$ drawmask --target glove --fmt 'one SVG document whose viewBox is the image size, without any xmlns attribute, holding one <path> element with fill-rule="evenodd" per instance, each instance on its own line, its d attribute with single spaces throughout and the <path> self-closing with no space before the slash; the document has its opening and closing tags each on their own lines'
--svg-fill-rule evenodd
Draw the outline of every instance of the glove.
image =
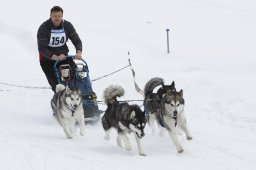
<svg viewBox="0 0 256 170">
<path fill-rule="evenodd" d="M 81 60 L 82 58 L 82 51 L 81 50 L 77 50 L 77 52 L 75 56 L 75 59 Z"/>
</svg>

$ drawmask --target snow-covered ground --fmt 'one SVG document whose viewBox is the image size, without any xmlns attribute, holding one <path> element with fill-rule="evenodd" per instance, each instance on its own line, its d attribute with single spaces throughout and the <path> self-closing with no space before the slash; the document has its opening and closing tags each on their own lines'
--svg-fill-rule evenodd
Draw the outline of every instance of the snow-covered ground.
<svg viewBox="0 0 256 170">
<path fill-rule="evenodd" d="M 256 57 L 255 45 L 256 41 L 256 2 L 252 0 L 128 0 L 124 1 L 116 0 L 94 0 L 52 1 L 13 0 L 2 3 L 0 10 L 0 35 L 1 39 L 0 90 L 0 169 L 38 170 L 121 169 L 167 169 L 236 170 L 256 170 L 256 112 L 254 107 L 256 102 Z M 38 62 L 36 35 L 39 25 L 49 17 L 50 8 L 55 5 L 60 5 L 64 10 L 64 18 L 72 22 L 83 41 L 84 47 L 83 57 L 89 63 L 91 80 L 116 70 L 128 64 L 128 51 L 130 51 L 131 59 L 139 86 L 143 88 L 146 82 L 152 77 L 159 76 L 165 79 L 166 83 L 170 83 L 174 80 L 178 90 L 183 89 L 186 102 L 185 109 L 188 123 L 193 137 L 193 141 L 187 141 L 182 133 L 178 136 L 185 152 L 178 154 L 169 136 L 160 137 L 158 133 L 152 134 L 150 128 L 146 126 L 146 135 L 143 139 L 143 144 L 147 157 L 139 157 L 134 138 L 129 136 L 134 150 L 128 152 L 117 147 L 115 139 L 117 133 L 112 130 L 110 142 L 105 141 L 103 127 L 99 124 L 86 126 L 86 135 L 82 137 L 78 135 L 72 140 L 66 139 L 63 130 L 53 118 L 51 112 L 50 103 L 53 93 L 48 89 L 32 89 L 3 85 L 7 83 L 17 85 L 47 87 L 47 82 Z M 102 92 L 109 84 L 118 84 L 124 87 L 126 94 L 122 99 L 142 99 L 143 97 L 135 91 L 130 70 L 126 69 L 118 73 L 103 79 L 93 82 L 93 87 L 98 96 L 98 100 L 102 100 Z M 166 28 L 170 28 L 170 54 L 166 53 Z M 70 54 L 74 53 L 74 48 L 70 43 Z M 101 109 L 105 110 L 105 105 L 99 105 Z"/>
</svg>

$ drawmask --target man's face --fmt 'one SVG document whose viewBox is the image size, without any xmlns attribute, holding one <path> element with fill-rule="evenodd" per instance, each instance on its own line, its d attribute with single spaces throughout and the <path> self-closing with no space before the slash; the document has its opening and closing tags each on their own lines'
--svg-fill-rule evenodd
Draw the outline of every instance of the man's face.
<svg viewBox="0 0 256 170">
<path fill-rule="evenodd" d="M 52 12 L 50 16 L 54 26 L 56 27 L 60 26 L 61 20 L 62 22 L 63 14 L 60 10 L 59 12 Z"/>
</svg>

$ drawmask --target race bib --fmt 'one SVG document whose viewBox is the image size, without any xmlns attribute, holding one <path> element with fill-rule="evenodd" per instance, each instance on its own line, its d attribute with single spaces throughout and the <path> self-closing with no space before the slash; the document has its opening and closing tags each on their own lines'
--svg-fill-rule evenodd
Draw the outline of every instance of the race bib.
<svg viewBox="0 0 256 170">
<path fill-rule="evenodd" d="M 50 40 L 48 46 L 53 47 L 58 47 L 63 46 L 66 42 L 66 35 L 64 29 L 64 28 L 60 29 L 51 29 L 51 35 Z"/>
</svg>

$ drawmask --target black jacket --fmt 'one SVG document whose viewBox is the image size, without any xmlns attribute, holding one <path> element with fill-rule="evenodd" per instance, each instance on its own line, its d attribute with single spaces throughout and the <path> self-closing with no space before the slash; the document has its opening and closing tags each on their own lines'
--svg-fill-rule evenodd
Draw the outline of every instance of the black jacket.
<svg viewBox="0 0 256 170">
<path fill-rule="evenodd" d="M 64 26 L 65 35 L 66 33 L 66 38 L 65 43 L 69 39 L 71 40 L 77 50 L 82 50 L 82 42 L 73 26 L 69 21 L 63 20 L 60 26 L 61 27 L 56 28 L 54 27 L 52 22 L 51 19 L 48 19 L 48 20 L 41 24 L 41 25 L 38 30 L 37 34 L 38 50 L 42 58 L 39 59 L 42 60 L 49 59 L 51 58 L 53 54 L 58 55 L 62 54 L 67 55 L 68 55 L 69 50 L 67 45 L 66 43 L 62 46 L 58 47 L 51 47 L 48 45 L 51 37 L 51 30 L 52 28 L 57 29 L 62 29 Z"/>
</svg>

